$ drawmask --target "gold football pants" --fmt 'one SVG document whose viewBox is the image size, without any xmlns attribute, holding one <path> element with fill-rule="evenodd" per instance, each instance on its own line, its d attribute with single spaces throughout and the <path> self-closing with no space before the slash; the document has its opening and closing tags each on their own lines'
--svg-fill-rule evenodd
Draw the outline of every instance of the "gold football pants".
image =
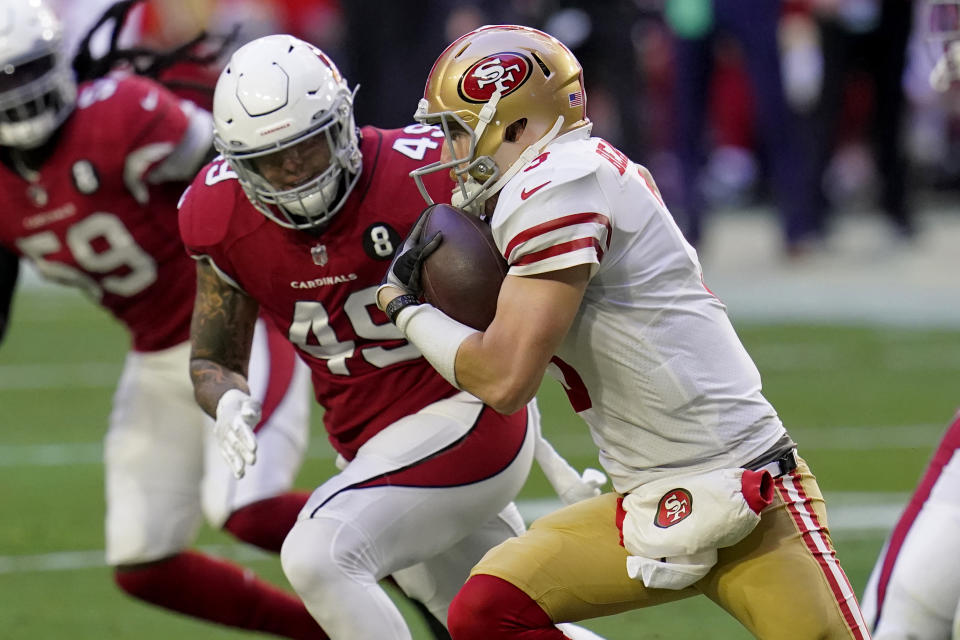
<svg viewBox="0 0 960 640">
<path fill-rule="evenodd" d="M 718 563 L 705 577 L 684 590 L 647 589 L 641 581 L 629 578 L 626 572 L 627 552 L 621 544 L 616 522 L 617 494 L 610 493 L 563 508 L 536 521 L 522 537 L 510 539 L 488 552 L 471 573 L 496 576 L 515 585 L 538 603 L 554 622 L 579 621 L 672 601 L 702 593 L 729 612 L 755 636 L 764 640 L 831 639 L 869 639 L 853 590 L 837 560 L 827 528 L 825 503 L 816 481 L 805 462 L 798 458 L 798 469 L 775 480 L 776 494 L 773 503 L 762 512 L 759 525 L 745 538 L 733 546 L 718 550 Z"/>
</svg>

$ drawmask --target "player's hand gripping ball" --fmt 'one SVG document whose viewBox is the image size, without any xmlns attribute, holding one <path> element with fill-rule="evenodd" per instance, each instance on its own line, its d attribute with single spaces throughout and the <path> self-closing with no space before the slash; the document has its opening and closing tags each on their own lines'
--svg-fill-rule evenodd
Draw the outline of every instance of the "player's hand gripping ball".
<svg viewBox="0 0 960 640">
<path fill-rule="evenodd" d="M 434 204 L 424 210 L 395 256 L 378 291 L 391 287 L 405 292 L 406 296 L 399 296 L 386 306 L 385 310 L 394 322 L 395 316 L 409 301 L 397 305 L 404 297 L 422 299 L 438 308 L 457 321 L 479 330 L 485 330 L 493 320 L 500 288 L 507 271 L 507 265 L 495 245 L 488 225 L 473 215 L 446 204 Z"/>
<path fill-rule="evenodd" d="M 439 231 L 443 241 L 426 257 L 421 266 L 420 283 L 424 299 L 454 319 L 475 329 L 485 330 L 494 318 L 499 291 L 507 271 L 507 264 L 495 245 L 489 225 L 472 214 L 446 204 L 434 204 L 426 211 L 421 238 L 431 238 Z"/>
</svg>

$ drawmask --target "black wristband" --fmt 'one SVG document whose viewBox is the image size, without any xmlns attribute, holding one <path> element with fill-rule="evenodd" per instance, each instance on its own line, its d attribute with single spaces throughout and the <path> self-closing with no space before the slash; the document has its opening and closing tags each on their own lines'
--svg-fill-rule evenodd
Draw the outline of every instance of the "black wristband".
<svg viewBox="0 0 960 640">
<path fill-rule="evenodd" d="M 400 311 L 408 306 L 421 304 L 419 298 L 412 294 L 401 294 L 389 302 L 384 310 L 390 321 L 395 324 L 396 322 L 396 318 Z"/>
</svg>

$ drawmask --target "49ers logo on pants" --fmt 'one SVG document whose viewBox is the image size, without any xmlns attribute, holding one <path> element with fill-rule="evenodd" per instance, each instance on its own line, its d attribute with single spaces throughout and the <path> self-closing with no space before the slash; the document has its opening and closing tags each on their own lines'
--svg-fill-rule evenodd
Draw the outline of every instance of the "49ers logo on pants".
<svg viewBox="0 0 960 640">
<path fill-rule="evenodd" d="M 502 52 L 484 58 L 468 68 L 461 78 L 457 91 L 464 100 L 475 103 L 484 103 L 488 101 L 495 91 L 499 90 L 502 98 L 518 88 L 528 79 L 532 68 L 529 60 L 524 56 L 518 53 L 508 52 Z"/>
<path fill-rule="evenodd" d="M 666 528 L 678 523 L 687 517 L 692 513 L 692 496 L 690 492 L 682 488 L 676 488 L 668 492 L 660 499 L 657 510 L 654 523 L 657 527 Z"/>
</svg>

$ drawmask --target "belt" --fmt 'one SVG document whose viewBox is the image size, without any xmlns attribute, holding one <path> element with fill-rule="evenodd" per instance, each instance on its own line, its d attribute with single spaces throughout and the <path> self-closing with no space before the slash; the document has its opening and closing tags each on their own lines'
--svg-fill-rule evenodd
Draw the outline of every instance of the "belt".
<svg viewBox="0 0 960 640">
<path fill-rule="evenodd" d="M 767 470 L 774 479 L 790 473 L 797 468 L 797 462 L 795 449 L 790 449 L 780 457 L 753 470 L 760 471 Z"/>
</svg>

